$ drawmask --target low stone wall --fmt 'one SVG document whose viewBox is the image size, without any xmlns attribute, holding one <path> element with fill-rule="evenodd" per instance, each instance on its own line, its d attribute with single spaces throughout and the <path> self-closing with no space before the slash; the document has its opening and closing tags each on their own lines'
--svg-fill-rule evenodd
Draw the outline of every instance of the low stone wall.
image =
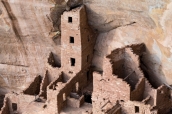
<svg viewBox="0 0 172 114">
<path fill-rule="evenodd" d="M 143 95 L 145 87 L 145 79 L 143 78 L 141 78 L 137 84 L 135 89 L 131 92 L 131 100 L 134 101 L 142 101 L 143 99 Z"/>
<path fill-rule="evenodd" d="M 126 101 L 130 100 L 130 85 L 128 84 L 120 78 L 115 77 L 117 76 L 109 75 L 101 76 L 101 74 L 95 73 L 93 75 L 94 78 L 93 79 L 94 86 L 93 87 L 93 93 L 92 97 L 93 105 L 93 113 L 99 114 L 103 114 L 102 109 L 102 108 L 106 103 L 110 102 L 115 105 L 117 100 L 122 100 Z"/>
<path fill-rule="evenodd" d="M 80 107 L 84 102 L 84 96 L 83 95 L 81 96 L 77 99 L 75 98 L 67 97 L 67 105 L 75 108 L 80 108 Z"/>
<path fill-rule="evenodd" d="M 55 111 L 56 113 L 60 113 L 60 112 L 63 108 L 63 107 L 67 105 L 66 102 L 67 104 L 67 97 L 70 96 L 71 91 L 72 92 L 80 93 L 83 88 L 87 85 L 87 72 L 85 71 L 86 72 L 81 72 L 79 73 L 75 76 L 71 78 L 65 83 L 63 83 L 59 82 L 60 78 L 57 79 L 53 82 L 47 87 L 47 101 L 49 101 L 49 105 L 50 103 L 52 108 L 53 106 L 55 110 L 57 107 L 57 111 Z M 53 89 L 53 85 L 56 85 L 56 89 Z"/>
<path fill-rule="evenodd" d="M 47 96 L 47 87 L 50 83 L 49 76 L 48 75 L 48 71 L 46 71 L 46 73 L 41 83 L 40 87 L 40 91 L 39 96 L 44 97 L 46 100 Z"/>
<path fill-rule="evenodd" d="M 26 111 L 28 106 L 29 106 L 29 104 L 35 101 L 35 96 L 30 95 L 18 94 L 20 95 L 14 94 L 6 94 L 7 98 L 8 96 L 9 102 L 8 102 L 10 113 L 8 114 L 13 114 L 13 110 L 14 112 L 12 104 L 16 104 L 16 110 L 15 111 L 19 113 L 19 114 Z"/>
<path fill-rule="evenodd" d="M 150 111 L 152 107 L 149 105 L 147 105 L 141 102 L 133 101 L 129 101 L 121 103 L 122 111 L 122 113 L 129 114 L 136 114 L 134 113 L 143 114 L 151 114 L 151 111 Z"/>
<path fill-rule="evenodd" d="M 58 112 L 60 112 L 66 104 L 62 102 L 65 102 L 68 96 L 70 96 L 71 91 L 72 92 L 75 92 L 80 93 L 80 89 L 81 91 L 87 84 L 87 80 L 86 82 L 87 78 L 87 72 L 81 72 L 79 73 L 74 77 L 69 80 L 66 84 L 59 92 L 57 96 Z"/>
</svg>

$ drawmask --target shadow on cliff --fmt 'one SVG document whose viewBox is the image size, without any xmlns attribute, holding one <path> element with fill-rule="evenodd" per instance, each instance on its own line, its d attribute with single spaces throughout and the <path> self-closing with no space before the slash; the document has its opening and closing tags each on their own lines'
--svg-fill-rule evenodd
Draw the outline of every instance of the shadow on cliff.
<svg viewBox="0 0 172 114">
<path fill-rule="evenodd" d="M 164 73 L 162 71 L 162 64 L 160 60 L 157 56 L 158 55 L 151 54 L 147 47 L 143 43 L 141 44 L 136 45 L 138 44 L 128 45 L 124 47 L 128 48 L 132 48 L 133 52 L 137 55 L 139 56 L 140 68 L 143 71 L 144 75 L 149 81 L 154 88 L 158 88 L 159 86 L 163 84 L 167 84 L 165 80 Z M 97 53 L 101 51 L 96 51 L 95 50 L 93 64 L 96 71 L 102 72 L 103 66 L 103 58 L 107 56 L 106 55 L 108 50 L 108 44 L 103 44 L 104 41 L 97 40 L 98 45 L 99 43 L 99 48 L 103 46 L 100 45 L 107 45 L 103 47 L 103 51 L 102 50 L 95 47 L 96 49 L 97 50 L 101 50 L 102 52 L 103 53 Z"/>
<path fill-rule="evenodd" d="M 140 57 L 140 67 L 142 70 L 145 76 L 150 82 L 154 88 L 158 88 L 159 86 L 163 84 L 167 84 L 167 82 L 165 80 L 165 76 L 162 70 L 162 63 L 160 59 L 159 59 L 157 55 L 153 54 L 151 54 L 151 53 L 145 45 L 146 50 L 147 51 L 143 53 Z"/>
</svg>

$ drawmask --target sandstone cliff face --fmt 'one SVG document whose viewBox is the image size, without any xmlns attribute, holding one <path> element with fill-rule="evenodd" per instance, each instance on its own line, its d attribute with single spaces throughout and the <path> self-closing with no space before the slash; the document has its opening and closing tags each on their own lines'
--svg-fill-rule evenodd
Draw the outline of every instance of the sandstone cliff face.
<svg viewBox="0 0 172 114">
<path fill-rule="evenodd" d="M 1 42 L 0 49 L 0 73 L 1 77 L 0 82 L 4 92 L 7 92 L 7 90 L 22 90 L 32 81 L 35 76 L 39 75 L 43 76 L 45 73 L 45 64 L 47 61 L 48 56 L 50 52 L 60 53 L 60 46 L 55 44 L 51 38 L 50 32 L 52 28 L 52 22 L 49 20 L 50 8 L 53 7 L 53 3 L 46 1 L 36 1 L 28 0 L 30 1 L 12 0 L 5 0 L 0 2 L 0 6 L 2 13 L 0 17 L 0 32 L 1 30 L 0 39 L 0 44 Z"/>
<path fill-rule="evenodd" d="M 113 50 L 124 46 L 143 42 L 146 44 L 148 53 L 145 53 L 143 58 L 144 63 L 153 79 L 158 83 L 165 83 L 172 84 L 171 70 L 172 60 L 172 45 L 170 41 L 172 40 L 171 36 L 172 24 L 171 20 L 172 18 L 172 1 L 168 0 L 96 0 L 33 0 L 2 0 L 0 3 L 0 81 L 1 91 L 6 92 L 15 90 L 20 91 L 27 87 L 30 82 L 38 75 L 45 75 L 47 59 L 50 52 L 56 53 L 56 58 L 59 62 L 60 58 L 60 17 L 63 12 L 64 11 L 82 4 L 86 6 L 89 24 L 99 33 L 98 39 L 95 48 L 95 53 L 93 63 L 97 68 L 102 69 L 102 58 Z"/>
</svg>

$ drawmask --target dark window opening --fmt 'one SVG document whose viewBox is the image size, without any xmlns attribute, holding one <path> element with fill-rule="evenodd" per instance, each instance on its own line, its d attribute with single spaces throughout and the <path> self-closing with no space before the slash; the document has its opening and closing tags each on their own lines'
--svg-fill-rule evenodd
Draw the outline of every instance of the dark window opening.
<svg viewBox="0 0 172 114">
<path fill-rule="evenodd" d="M 72 17 L 68 17 L 68 23 L 72 23 Z"/>
<path fill-rule="evenodd" d="M 87 80 L 89 80 L 89 71 L 87 71 Z"/>
<path fill-rule="evenodd" d="M 71 58 L 70 60 L 71 62 L 71 66 L 75 66 L 75 58 Z"/>
<path fill-rule="evenodd" d="M 92 102 L 91 95 L 87 94 L 85 94 L 84 97 L 85 102 L 92 104 Z"/>
<path fill-rule="evenodd" d="M 70 35 L 70 43 L 74 43 L 74 37 L 71 37 Z"/>
<path fill-rule="evenodd" d="M 90 36 L 88 34 L 88 43 L 90 40 Z"/>
<path fill-rule="evenodd" d="M 17 109 L 17 104 L 16 103 L 12 103 L 12 107 L 13 111 L 16 111 Z"/>
<path fill-rule="evenodd" d="M 87 57 L 87 62 L 89 62 L 89 54 Z"/>
<path fill-rule="evenodd" d="M 58 61 L 60 61 L 57 55 L 52 52 L 51 52 L 48 58 L 48 61 L 49 65 L 53 66 L 51 67 L 56 67 L 60 68 L 61 66 L 60 62 Z"/>
<path fill-rule="evenodd" d="M 73 74 L 73 72 L 71 71 L 69 71 L 69 74 Z"/>
<path fill-rule="evenodd" d="M 135 113 L 139 113 L 139 107 L 137 106 L 135 106 Z"/>
</svg>

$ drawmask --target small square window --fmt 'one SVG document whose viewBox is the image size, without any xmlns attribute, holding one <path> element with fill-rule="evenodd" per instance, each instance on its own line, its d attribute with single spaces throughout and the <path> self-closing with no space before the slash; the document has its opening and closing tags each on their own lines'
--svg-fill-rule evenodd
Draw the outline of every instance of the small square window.
<svg viewBox="0 0 172 114">
<path fill-rule="evenodd" d="M 72 17 L 68 17 L 68 23 L 72 23 Z"/>
<path fill-rule="evenodd" d="M 89 54 L 87 57 L 87 62 L 89 62 Z"/>
<path fill-rule="evenodd" d="M 13 111 L 16 111 L 17 109 L 17 103 L 12 103 L 12 107 Z"/>
<path fill-rule="evenodd" d="M 74 37 L 71 37 L 70 35 L 70 43 L 74 43 Z"/>
<path fill-rule="evenodd" d="M 87 71 L 87 82 L 89 79 L 89 71 Z"/>
<path fill-rule="evenodd" d="M 75 66 L 75 58 L 70 58 L 71 64 L 71 66 Z"/>
<path fill-rule="evenodd" d="M 90 40 L 90 36 L 88 34 L 88 43 Z"/>
</svg>

